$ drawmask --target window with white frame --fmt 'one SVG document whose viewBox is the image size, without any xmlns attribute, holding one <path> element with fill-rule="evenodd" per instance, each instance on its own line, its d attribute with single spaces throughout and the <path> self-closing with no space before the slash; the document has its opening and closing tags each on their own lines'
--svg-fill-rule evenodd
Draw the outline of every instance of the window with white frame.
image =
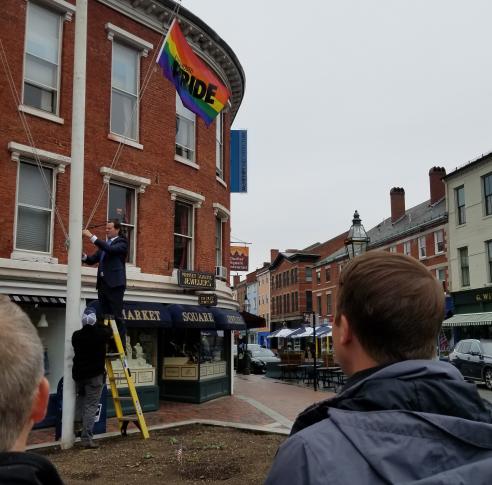
<svg viewBox="0 0 492 485">
<path fill-rule="evenodd" d="M 485 215 L 491 215 L 492 213 L 492 173 L 485 175 L 483 178 L 484 200 L 485 204 Z"/>
<path fill-rule="evenodd" d="M 465 203 L 465 199 L 464 186 L 461 186 L 455 189 L 455 197 L 457 217 L 457 224 L 460 225 L 465 224 L 466 220 Z"/>
<path fill-rule="evenodd" d="M 222 242 L 223 228 L 222 224 L 223 224 L 221 219 L 217 217 L 215 220 L 215 254 L 216 266 L 222 266 Z"/>
<path fill-rule="evenodd" d="M 397 251 L 397 250 L 396 246 L 390 246 L 389 251 L 391 253 L 396 253 Z"/>
<path fill-rule="evenodd" d="M 458 249 L 458 253 L 460 265 L 461 273 L 461 282 L 462 286 L 469 286 L 470 284 L 469 262 L 468 255 L 468 247 L 463 247 Z"/>
<path fill-rule="evenodd" d="M 326 295 L 327 309 L 327 315 L 332 315 L 333 311 L 332 306 L 332 295 L 333 294 L 329 293 Z"/>
<path fill-rule="evenodd" d="M 135 256 L 136 238 L 135 224 L 136 206 L 136 189 L 113 183 L 110 183 L 108 190 L 108 220 L 117 219 L 120 221 L 122 228 L 122 234 L 128 239 L 128 248 L 127 263 L 135 264 L 136 254 Z"/>
<path fill-rule="evenodd" d="M 407 241 L 403 243 L 403 253 L 406 255 L 410 256 L 411 254 L 411 241 Z"/>
<path fill-rule="evenodd" d="M 26 29 L 24 76 L 23 95 L 23 104 L 54 114 L 58 113 L 60 74 L 59 63 L 60 63 L 62 16 L 58 13 L 42 7 L 35 3 L 28 1 Z"/>
<path fill-rule="evenodd" d="M 440 268 L 436 269 L 436 279 L 440 282 L 443 287 L 443 289 L 445 289 L 446 275 L 446 269 L 444 268 Z"/>
<path fill-rule="evenodd" d="M 112 70 L 111 111 L 110 129 L 112 133 L 137 141 L 138 139 L 138 122 L 139 110 L 138 103 L 139 81 L 139 66 L 140 52 L 133 48 L 117 41 L 113 40 L 112 47 Z"/>
<path fill-rule="evenodd" d="M 488 271 L 488 281 L 492 283 L 492 241 L 490 240 L 485 242 L 486 248 L 486 252 Z"/>
<path fill-rule="evenodd" d="M 52 245 L 53 205 L 50 195 L 53 191 L 54 172 L 52 168 L 44 167 L 21 161 L 18 166 L 17 209 L 15 249 L 22 250 L 51 253 Z"/>
<path fill-rule="evenodd" d="M 312 268 L 310 267 L 306 267 L 305 270 L 305 281 L 307 282 L 311 282 L 312 280 Z"/>
<path fill-rule="evenodd" d="M 424 236 L 418 238 L 419 256 L 420 260 L 421 259 L 426 257 L 426 237 Z"/>
<path fill-rule="evenodd" d="M 174 268 L 184 269 L 193 270 L 193 244 L 194 210 L 193 205 L 177 200 L 176 199 L 175 206 L 174 229 Z"/>
<path fill-rule="evenodd" d="M 219 178 L 224 179 L 224 168 L 223 163 L 224 157 L 223 148 L 223 113 L 219 113 L 216 118 L 216 174 Z"/>
<path fill-rule="evenodd" d="M 445 247 L 444 244 L 444 230 L 434 231 L 435 254 L 444 252 Z"/>
<path fill-rule="evenodd" d="M 176 146 L 175 150 L 176 156 L 195 163 L 195 130 L 196 118 L 195 114 L 184 106 L 178 94 L 176 96 L 176 140 L 175 144 Z"/>
</svg>

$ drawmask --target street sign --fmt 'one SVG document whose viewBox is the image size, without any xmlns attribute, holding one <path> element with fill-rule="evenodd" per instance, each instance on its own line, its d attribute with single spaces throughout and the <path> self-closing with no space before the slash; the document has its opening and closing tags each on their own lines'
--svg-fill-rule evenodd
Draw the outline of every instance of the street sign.
<svg viewBox="0 0 492 485">
<path fill-rule="evenodd" d="M 217 295 L 215 294 L 205 294 L 201 295 L 198 295 L 198 304 L 204 306 L 216 306 L 217 304 Z"/>
<path fill-rule="evenodd" d="M 178 285 L 183 288 L 188 289 L 192 289 L 215 290 L 215 275 L 211 273 L 199 272 L 184 270 L 178 270 Z"/>
</svg>

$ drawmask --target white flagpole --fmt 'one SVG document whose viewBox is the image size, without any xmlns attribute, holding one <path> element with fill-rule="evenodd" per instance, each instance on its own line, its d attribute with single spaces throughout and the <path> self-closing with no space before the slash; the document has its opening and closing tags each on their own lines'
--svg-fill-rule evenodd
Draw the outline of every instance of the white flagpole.
<svg viewBox="0 0 492 485">
<path fill-rule="evenodd" d="M 71 338 L 74 331 L 80 328 L 81 308 L 81 266 L 83 210 L 84 147 L 85 131 L 86 70 L 87 32 L 87 0 L 76 0 L 75 28 L 74 59 L 72 124 L 71 153 L 69 219 L 69 238 L 65 335 L 64 366 L 63 410 L 61 445 L 64 450 L 73 446 L 74 440 L 75 388 L 71 373 L 72 369 L 73 351 L 71 343 Z"/>
</svg>

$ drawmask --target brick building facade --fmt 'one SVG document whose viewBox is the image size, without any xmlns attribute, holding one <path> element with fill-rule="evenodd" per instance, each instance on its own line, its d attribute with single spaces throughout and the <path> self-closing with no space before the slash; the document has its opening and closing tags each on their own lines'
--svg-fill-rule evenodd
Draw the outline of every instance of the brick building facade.
<svg viewBox="0 0 492 485">
<path fill-rule="evenodd" d="M 102 238 L 106 219 L 116 217 L 122 221 L 130 246 L 127 268 L 128 283 L 125 300 L 133 303 L 197 305 L 197 293 L 184 291 L 178 284 L 177 273 L 180 268 L 215 274 L 219 309 L 233 310 L 237 308 L 226 280 L 229 263 L 230 224 L 229 153 L 230 126 L 243 98 L 245 78 L 241 65 L 231 48 L 206 24 L 184 8 L 179 9 L 180 26 L 192 48 L 228 88 L 231 94 L 230 104 L 209 127 L 181 104 L 173 85 L 162 74 L 155 62 L 157 53 L 176 7 L 175 1 L 88 0 L 88 15 L 84 190 L 83 218 L 95 234 Z M 66 233 L 68 225 L 72 115 L 75 0 L 7 0 L 2 4 L 4 19 L 1 38 L 9 68 L 0 72 L 4 88 L 0 92 L 0 195 L 2 230 L 0 237 L 0 293 L 21 296 L 24 308 L 35 322 L 45 314 L 51 325 L 42 330 L 50 365 L 50 385 L 55 388 L 63 368 L 64 312 L 67 266 Z M 131 346 L 142 340 L 155 376 L 150 382 L 162 395 L 178 396 L 181 391 L 174 381 L 165 383 L 165 370 L 157 355 L 166 354 L 156 330 L 146 332 L 130 330 Z M 96 268 L 83 267 L 81 305 L 95 298 Z M 228 376 L 214 393 L 230 392 L 230 368 L 222 373 Z M 184 400 L 196 400 L 191 391 L 182 395 Z M 222 350 L 223 360 L 230 363 L 229 351 Z M 95 248 L 86 241 L 84 251 L 91 253 Z M 225 347 L 231 336 L 226 332 L 222 337 Z M 18 100 L 7 87 L 10 83 L 15 90 Z M 25 117 L 25 127 L 21 122 L 18 111 Z"/>
</svg>

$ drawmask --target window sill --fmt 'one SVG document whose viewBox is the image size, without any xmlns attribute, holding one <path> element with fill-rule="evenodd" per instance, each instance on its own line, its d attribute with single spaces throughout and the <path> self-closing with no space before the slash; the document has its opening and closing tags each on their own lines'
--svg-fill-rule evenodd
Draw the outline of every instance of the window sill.
<svg viewBox="0 0 492 485">
<path fill-rule="evenodd" d="M 143 150 L 143 145 L 135 141 L 130 139 L 113 133 L 109 133 L 108 135 L 108 139 L 114 141 L 127 145 L 140 150 Z"/>
<path fill-rule="evenodd" d="M 223 179 L 216 175 L 216 181 L 218 182 L 226 188 L 227 188 L 227 184 Z"/>
<path fill-rule="evenodd" d="M 51 121 L 58 124 L 64 124 L 64 119 L 58 116 L 39 109 L 28 106 L 22 104 L 18 106 L 19 111 L 38 117 Z"/>
<path fill-rule="evenodd" d="M 180 156 L 175 154 L 175 161 L 191 167 L 197 170 L 201 169 L 200 168 L 200 166 L 196 163 L 192 161 Z"/>
<path fill-rule="evenodd" d="M 26 261 L 33 262 L 37 262 L 54 264 L 58 264 L 58 258 L 55 258 L 47 254 L 26 251 L 18 250 L 14 250 L 11 254 L 11 259 Z"/>
</svg>

